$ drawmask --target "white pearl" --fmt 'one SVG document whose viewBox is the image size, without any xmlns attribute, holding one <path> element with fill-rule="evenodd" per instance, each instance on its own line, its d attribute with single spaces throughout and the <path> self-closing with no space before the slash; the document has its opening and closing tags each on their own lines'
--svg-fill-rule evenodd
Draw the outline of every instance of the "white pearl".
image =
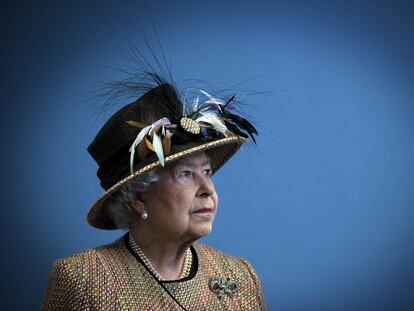
<svg viewBox="0 0 414 311">
<path fill-rule="evenodd" d="M 164 281 L 164 280 L 155 269 L 152 265 L 149 260 L 142 251 L 131 234 L 129 234 L 129 241 L 131 246 L 134 251 L 141 259 L 144 263 L 155 276 L 158 280 Z M 180 279 L 188 276 L 191 270 L 192 262 L 192 253 L 189 247 L 186 252 L 186 253 L 183 266 L 179 278 Z"/>
</svg>

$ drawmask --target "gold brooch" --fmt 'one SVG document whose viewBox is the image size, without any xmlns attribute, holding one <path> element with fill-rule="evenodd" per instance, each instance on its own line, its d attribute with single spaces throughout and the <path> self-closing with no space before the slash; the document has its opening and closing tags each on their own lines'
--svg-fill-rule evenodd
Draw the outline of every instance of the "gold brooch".
<svg viewBox="0 0 414 311">
<path fill-rule="evenodd" d="M 211 279 L 209 284 L 210 288 L 218 297 L 220 299 L 226 294 L 231 297 L 233 296 L 237 288 L 235 281 L 227 277 L 215 277 Z"/>
<path fill-rule="evenodd" d="M 180 124 L 183 129 L 187 132 L 196 135 L 200 133 L 201 129 L 199 123 L 192 119 L 187 117 L 182 117 L 180 120 Z"/>
</svg>

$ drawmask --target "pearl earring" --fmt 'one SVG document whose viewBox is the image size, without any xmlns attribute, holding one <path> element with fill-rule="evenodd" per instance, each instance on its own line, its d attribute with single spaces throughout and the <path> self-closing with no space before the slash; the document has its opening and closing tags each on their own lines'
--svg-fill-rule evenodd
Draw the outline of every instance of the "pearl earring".
<svg viewBox="0 0 414 311">
<path fill-rule="evenodd" d="M 143 211 L 141 215 L 142 220 L 147 220 L 149 216 L 147 211 Z"/>
</svg>

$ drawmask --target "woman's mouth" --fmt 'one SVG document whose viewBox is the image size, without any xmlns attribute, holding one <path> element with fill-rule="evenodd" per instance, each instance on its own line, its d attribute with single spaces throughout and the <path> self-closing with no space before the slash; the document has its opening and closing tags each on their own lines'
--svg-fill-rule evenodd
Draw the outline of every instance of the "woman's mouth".
<svg viewBox="0 0 414 311">
<path fill-rule="evenodd" d="M 213 212 L 213 208 L 202 208 L 197 210 L 193 213 L 202 214 L 212 214 Z"/>
</svg>

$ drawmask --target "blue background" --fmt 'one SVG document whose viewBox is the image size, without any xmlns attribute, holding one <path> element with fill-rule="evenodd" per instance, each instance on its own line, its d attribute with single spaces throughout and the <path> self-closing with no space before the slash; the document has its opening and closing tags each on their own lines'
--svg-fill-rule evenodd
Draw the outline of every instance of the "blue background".
<svg viewBox="0 0 414 311">
<path fill-rule="evenodd" d="M 414 7 L 410 2 L 350 1 L 245 1 L 151 1 L 150 7 L 164 51 L 172 61 L 175 77 L 211 80 L 226 87 L 246 80 L 240 88 L 262 92 L 244 99 L 260 133 L 257 148 L 247 147 L 214 177 L 221 201 L 212 235 L 203 241 L 230 254 L 246 257 L 252 263 L 261 279 L 269 310 L 405 310 L 414 308 L 414 231 L 413 227 L 414 175 L 414 60 Z M 20 5 L 2 5 L 1 91 L 2 171 L 2 304 L 11 309 L 38 309 L 50 267 L 54 260 L 81 250 L 110 242 L 124 233 L 100 231 L 88 226 L 85 216 L 90 205 L 102 191 L 95 175 L 97 167 L 86 151 L 87 146 L 112 111 L 98 116 L 92 101 L 86 101 L 100 86 L 99 81 L 123 77 L 120 73 L 107 67 L 121 68 L 125 63 L 123 50 L 129 50 L 128 36 L 141 50 L 145 50 L 143 35 L 155 46 L 156 38 L 145 4 L 137 1 L 73 1 L 64 3 L 20 1 Z"/>
</svg>

